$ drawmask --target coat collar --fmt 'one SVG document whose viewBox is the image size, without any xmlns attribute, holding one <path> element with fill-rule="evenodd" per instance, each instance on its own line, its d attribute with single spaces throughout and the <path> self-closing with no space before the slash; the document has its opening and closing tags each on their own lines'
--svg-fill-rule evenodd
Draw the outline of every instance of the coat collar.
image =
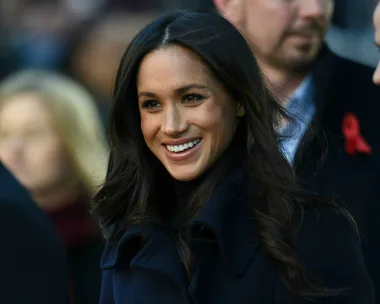
<svg viewBox="0 0 380 304">
<path fill-rule="evenodd" d="M 248 202 L 248 174 L 240 167 L 229 173 L 217 186 L 209 200 L 207 200 L 201 212 L 191 223 L 189 230 L 190 235 L 194 238 L 194 243 L 198 239 L 206 239 L 210 237 L 210 233 L 217 242 L 220 252 L 228 270 L 234 275 L 242 275 L 253 257 L 259 245 L 259 238 L 254 228 L 254 223 L 252 217 L 252 209 Z M 181 268 L 178 264 L 179 258 L 173 256 L 179 255 L 175 251 L 176 245 L 171 236 L 169 231 L 162 227 L 155 225 L 147 225 L 144 230 L 139 226 L 132 227 L 126 230 L 119 241 L 116 243 L 108 243 L 104 251 L 101 262 L 102 269 L 109 269 L 114 267 L 120 258 L 121 254 L 123 255 L 123 263 L 126 263 L 124 255 L 131 257 L 126 261 L 132 264 L 137 263 L 141 266 L 141 257 L 147 254 L 147 250 L 153 250 L 164 259 L 166 257 L 171 259 L 172 268 L 176 265 Z M 135 252 L 136 256 L 133 259 L 133 253 L 126 251 L 131 247 L 125 245 L 133 239 L 140 238 L 144 235 L 149 240 L 140 252 Z M 173 270 L 172 276 L 177 276 L 184 277 L 185 273 L 177 273 Z M 159 241 L 161 246 L 152 246 Z M 148 264 L 154 268 L 156 267 L 149 262 Z"/>
<path fill-rule="evenodd" d="M 217 186 L 210 199 L 206 202 L 202 211 L 192 222 L 191 229 L 192 234 L 199 232 L 198 235 L 202 235 L 202 231 L 206 231 L 211 232 L 217 241 L 220 251 L 229 271 L 235 275 L 239 275 L 243 274 L 259 245 L 259 238 L 254 228 L 252 208 L 249 203 L 248 178 L 248 174 L 242 167 L 238 167 L 230 172 Z"/>
<path fill-rule="evenodd" d="M 187 275 L 177 252 L 176 245 L 168 231 L 159 226 L 151 225 L 145 225 L 144 230 L 139 226 L 132 227 L 126 230 L 118 243 L 107 243 L 101 259 L 101 269 L 106 270 L 113 269 L 118 266 L 122 269 L 126 266 L 128 267 L 149 270 L 164 274 L 172 279 L 174 283 L 178 286 L 184 300 L 183 303 L 192 303 L 188 291 L 188 284 Z M 142 246 L 141 244 L 143 235 L 147 242 Z"/>
</svg>

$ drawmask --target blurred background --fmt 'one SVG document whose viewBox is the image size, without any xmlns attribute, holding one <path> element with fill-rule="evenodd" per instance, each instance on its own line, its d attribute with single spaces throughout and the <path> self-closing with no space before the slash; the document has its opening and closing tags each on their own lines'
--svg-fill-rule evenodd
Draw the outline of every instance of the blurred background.
<svg viewBox="0 0 380 304">
<path fill-rule="evenodd" d="M 0 79 L 17 70 L 28 68 L 37 68 L 50 69 L 61 72 L 75 79 L 87 88 L 93 94 L 105 122 L 115 72 L 122 53 L 128 43 L 139 29 L 158 14 L 167 9 L 200 6 L 206 7 L 211 5 L 211 0 L 24 0 L 0 0 L 1 23 L 0 28 L 1 42 L 0 65 Z M 327 40 L 332 50 L 343 56 L 367 65 L 374 66 L 378 58 L 378 51 L 373 43 L 372 12 L 378 0 L 336 0 L 336 6 L 333 24 L 328 35 Z"/>
</svg>

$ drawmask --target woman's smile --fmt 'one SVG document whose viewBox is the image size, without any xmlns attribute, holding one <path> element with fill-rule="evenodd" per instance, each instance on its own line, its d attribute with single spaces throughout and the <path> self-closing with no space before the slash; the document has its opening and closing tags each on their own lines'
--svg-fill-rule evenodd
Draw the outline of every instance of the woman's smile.
<svg viewBox="0 0 380 304">
<path fill-rule="evenodd" d="M 166 152 L 167 156 L 170 160 L 179 162 L 180 161 L 186 161 L 191 159 L 197 152 L 201 150 L 202 142 L 202 138 L 195 138 L 197 139 L 189 140 L 181 140 L 185 143 L 175 145 L 173 144 L 165 144 L 163 145 Z"/>
</svg>

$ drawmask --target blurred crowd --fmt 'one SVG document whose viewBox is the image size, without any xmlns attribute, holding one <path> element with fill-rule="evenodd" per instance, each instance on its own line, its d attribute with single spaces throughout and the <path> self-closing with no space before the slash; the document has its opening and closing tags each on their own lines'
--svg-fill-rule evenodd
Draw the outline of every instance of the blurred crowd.
<svg viewBox="0 0 380 304">
<path fill-rule="evenodd" d="M 2 45 L 2 50 L 0 60 L 0 77 L 3 78 L 16 71 L 24 69 L 45 69 L 54 70 L 71 78 L 86 88 L 92 95 L 102 115 L 104 122 L 106 116 L 115 73 L 123 51 L 128 43 L 142 26 L 154 17 L 164 5 L 165 1 L 144 0 L 140 1 L 97 0 L 85 1 L 59 0 L 51 1 L 35 0 L 10 2 L 5 0 L 0 2 L 1 6 L 0 30 Z"/>
<path fill-rule="evenodd" d="M 173 0 L 0 0 L 0 29 L 1 41 L 0 64 L 0 156 L 4 164 L 31 193 L 38 206 L 48 214 L 67 251 L 73 295 L 79 303 L 97 303 L 99 298 L 100 280 L 99 260 L 103 249 L 103 242 L 99 229 L 88 213 L 90 198 L 105 175 L 105 167 L 108 150 L 104 132 L 112 97 L 112 89 L 119 62 L 127 45 L 139 30 L 162 11 L 175 7 L 190 7 L 196 4 L 207 6 L 209 1 Z M 337 0 L 334 21 L 327 38 L 330 48 L 346 57 L 373 67 L 377 61 L 377 51 L 372 42 L 373 33 L 371 19 L 376 0 Z"/>
<path fill-rule="evenodd" d="M 143 0 L 137 1 L 103 0 L 21 0 L 10 1 L 0 0 L 0 26 L 1 44 L 0 67 L 0 80 L 16 71 L 24 69 L 47 69 L 56 71 L 70 77 L 85 87 L 92 94 L 101 114 L 102 120 L 105 124 L 115 73 L 123 51 L 128 43 L 140 28 L 162 11 L 172 8 L 180 8 L 196 6 L 210 7 L 211 0 Z M 327 41 L 331 49 L 344 57 L 372 66 L 377 63 L 377 48 L 373 45 L 372 12 L 377 0 L 369 0 L 364 3 L 359 0 L 340 1 L 336 1 L 336 8 L 333 23 L 327 36 Z"/>
</svg>

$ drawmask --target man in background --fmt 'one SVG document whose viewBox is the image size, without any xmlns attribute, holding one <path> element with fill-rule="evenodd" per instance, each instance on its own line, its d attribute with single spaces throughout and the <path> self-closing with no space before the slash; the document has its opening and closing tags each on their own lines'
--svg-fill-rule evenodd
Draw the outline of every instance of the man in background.
<svg viewBox="0 0 380 304">
<path fill-rule="evenodd" d="M 69 304 L 69 279 L 64 250 L 55 233 L 50 221 L 8 171 L 0 163 L 0 259 L 1 263 L 0 278 L 0 303 L 25 304 Z"/>
<path fill-rule="evenodd" d="M 334 7 L 334 0 L 214 0 L 214 4 L 223 15 L 242 31 L 249 42 L 258 61 L 273 90 L 284 107 L 298 119 L 298 125 L 285 123 L 281 131 L 283 135 L 291 135 L 282 142 L 281 147 L 305 187 L 311 191 L 326 195 L 332 195 L 338 201 L 342 201 L 346 204 L 356 220 L 362 236 L 364 257 L 373 281 L 378 300 L 380 297 L 380 245 L 378 240 L 380 205 L 380 138 L 378 125 L 380 108 L 380 89 L 373 85 L 372 80 L 373 69 L 337 56 L 330 51 L 324 41 L 325 35 L 329 27 Z"/>
</svg>

